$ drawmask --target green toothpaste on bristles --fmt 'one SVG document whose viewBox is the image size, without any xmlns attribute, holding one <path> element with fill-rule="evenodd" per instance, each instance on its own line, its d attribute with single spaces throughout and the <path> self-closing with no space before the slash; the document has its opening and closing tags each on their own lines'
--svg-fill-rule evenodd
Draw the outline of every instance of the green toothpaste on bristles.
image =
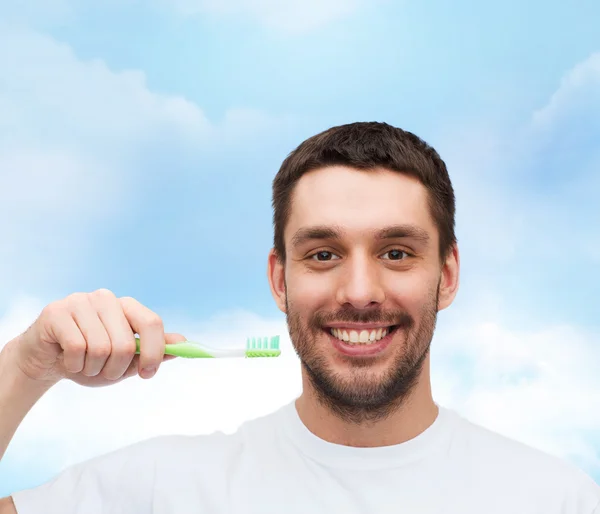
<svg viewBox="0 0 600 514">
<path fill-rule="evenodd" d="M 186 358 L 221 358 L 244 357 L 250 358 L 263 357 L 278 357 L 281 353 L 279 346 L 280 335 L 268 337 L 247 337 L 246 348 L 212 348 L 197 342 L 189 341 L 183 341 L 172 344 L 165 344 L 165 354 Z M 140 354 L 140 338 L 136 336 L 136 354 Z"/>
</svg>

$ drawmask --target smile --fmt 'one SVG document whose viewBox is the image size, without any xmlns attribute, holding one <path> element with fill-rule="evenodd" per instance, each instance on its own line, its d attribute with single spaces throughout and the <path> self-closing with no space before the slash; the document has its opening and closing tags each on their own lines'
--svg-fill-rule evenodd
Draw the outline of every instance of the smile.
<svg viewBox="0 0 600 514">
<path fill-rule="evenodd" d="M 359 330 L 347 328 L 330 328 L 329 330 L 330 334 L 339 340 L 351 345 L 368 345 L 376 343 L 380 341 L 395 330 L 398 326 L 392 326 L 388 327 L 381 327 L 377 329 L 367 330 Z"/>
</svg>

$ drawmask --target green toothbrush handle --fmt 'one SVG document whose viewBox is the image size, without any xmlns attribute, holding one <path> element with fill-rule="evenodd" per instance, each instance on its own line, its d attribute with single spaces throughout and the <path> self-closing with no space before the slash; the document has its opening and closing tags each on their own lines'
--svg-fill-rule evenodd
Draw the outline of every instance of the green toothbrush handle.
<svg viewBox="0 0 600 514">
<path fill-rule="evenodd" d="M 170 355 L 186 358 L 214 358 L 214 356 L 196 344 L 185 341 L 171 344 L 166 344 L 164 353 Z M 140 354 L 140 341 L 139 337 L 136 337 L 136 354 Z"/>
</svg>

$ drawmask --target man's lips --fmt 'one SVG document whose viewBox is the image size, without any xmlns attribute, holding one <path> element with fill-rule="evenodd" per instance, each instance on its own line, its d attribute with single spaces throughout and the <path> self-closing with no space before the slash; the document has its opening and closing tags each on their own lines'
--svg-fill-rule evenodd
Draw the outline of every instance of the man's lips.
<svg viewBox="0 0 600 514">
<path fill-rule="evenodd" d="M 332 326 L 324 328 L 324 330 L 336 350 L 345 355 L 358 357 L 359 356 L 373 356 L 382 352 L 388 347 L 397 331 L 398 325 L 391 326 L 391 328 L 383 338 L 376 341 L 365 343 L 354 343 L 343 341 L 331 333 Z M 391 325 L 372 325 L 367 329 L 369 325 L 363 324 L 358 328 L 349 328 L 352 327 L 358 327 L 358 325 L 339 325 L 339 328 L 354 330 L 358 332 L 362 330 L 375 330 L 381 328 L 387 328 Z"/>
<path fill-rule="evenodd" d="M 366 323 L 348 323 L 341 322 L 339 323 L 333 323 L 324 325 L 324 329 L 337 328 L 360 331 L 363 330 L 370 330 L 382 328 L 387 328 L 392 326 L 391 324 L 373 323 L 370 324 Z"/>
</svg>

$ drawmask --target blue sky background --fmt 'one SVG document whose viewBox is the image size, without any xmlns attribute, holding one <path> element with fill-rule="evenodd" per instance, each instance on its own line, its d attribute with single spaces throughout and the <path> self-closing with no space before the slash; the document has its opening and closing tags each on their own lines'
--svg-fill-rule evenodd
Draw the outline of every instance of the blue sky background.
<svg viewBox="0 0 600 514">
<path fill-rule="evenodd" d="M 266 257 L 272 241 L 270 184 L 283 158 L 303 139 L 332 125 L 361 120 L 383 120 L 416 133 L 437 148 L 449 167 L 458 197 L 458 234 L 462 256 L 462 286 L 455 305 L 442 315 L 434 343 L 434 377 L 438 400 L 480 423 L 568 459 L 600 480 L 600 413 L 598 273 L 600 262 L 600 65 L 599 4 L 595 1 L 503 3 L 336 0 L 287 1 L 211 0 L 92 2 L 81 0 L 24 1 L 19 6 L 0 0 L 0 223 L 5 243 L 0 250 L 0 334 L 5 342 L 27 327 L 45 304 L 74 292 L 104 287 L 133 296 L 163 316 L 168 329 L 191 337 L 211 335 L 224 345 L 254 330 L 261 334 L 285 330 L 284 319 L 271 298 L 266 277 Z M 40 483 L 69 464 L 141 438 L 163 433 L 232 429 L 243 420 L 272 410 L 298 393 L 298 364 L 292 354 L 280 364 L 238 364 L 169 363 L 151 382 L 132 381 L 95 392 L 62 383 L 43 398 L 26 419 L 0 465 L 0 495 Z M 186 398 L 164 405 L 157 402 L 176 387 L 217 388 L 217 397 L 199 409 Z M 264 399 L 243 391 L 249 385 L 263 386 Z M 133 412 L 128 398 L 140 398 Z"/>
</svg>

